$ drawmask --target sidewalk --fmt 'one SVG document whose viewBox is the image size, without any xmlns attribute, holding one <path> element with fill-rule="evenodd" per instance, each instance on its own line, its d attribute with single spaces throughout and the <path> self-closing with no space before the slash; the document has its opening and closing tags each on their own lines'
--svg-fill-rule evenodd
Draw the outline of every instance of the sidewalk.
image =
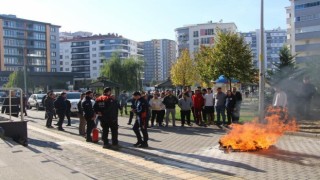
<svg viewBox="0 0 320 180">
<path fill-rule="evenodd" d="M 157 127 L 148 129 L 150 139 L 149 144 L 150 148 L 146 149 L 135 148 L 131 146 L 137 141 L 132 130 L 132 126 L 126 124 L 128 119 L 125 117 L 119 117 L 119 137 L 120 145 L 124 147 L 119 151 L 125 154 L 135 154 L 144 157 L 148 157 L 157 162 L 163 164 L 178 167 L 194 173 L 196 172 L 206 177 L 212 177 L 211 173 L 225 175 L 246 179 L 318 179 L 320 176 L 319 167 L 320 169 L 320 158 L 319 154 L 320 144 L 320 139 L 297 136 L 286 135 L 281 138 L 276 145 L 267 150 L 254 152 L 235 152 L 227 154 L 220 150 L 218 142 L 220 138 L 225 132 L 216 126 L 202 127 L 173 127 L 163 128 Z M 66 126 L 64 132 L 60 132 L 55 129 L 46 129 L 42 114 L 33 117 L 31 113 L 29 113 L 31 117 L 27 117 L 30 121 L 28 126 L 42 128 L 44 132 L 49 132 L 52 134 L 59 134 L 69 138 L 73 138 L 85 143 L 85 139 L 77 135 L 78 133 L 78 118 L 72 118 L 72 127 Z M 30 141 L 36 145 L 36 138 Z M 101 140 L 97 147 L 102 148 Z"/>
</svg>

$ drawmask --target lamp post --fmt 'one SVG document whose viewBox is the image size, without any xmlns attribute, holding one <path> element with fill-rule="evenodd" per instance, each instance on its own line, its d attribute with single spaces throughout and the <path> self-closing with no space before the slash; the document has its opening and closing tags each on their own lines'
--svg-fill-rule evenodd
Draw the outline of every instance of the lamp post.
<svg viewBox="0 0 320 180">
<path fill-rule="evenodd" d="M 26 79 L 27 73 L 27 61 L 26 54 L 27 56 L 26 48 L 24 48 L 23 51 L 23 55 L 24 65 L 23 69 L 24 73 L 23 71 L 24 75 L 24 92 L 26 96 L 27 94 L 27 77 Z"/>
<path fill-rule="evenodd" d="M 259 118 L 260 122 L 262 122 L 264 118 L 264 101 L 265 95 L 264 97 L 265 83 L 265 70 L 264 55 L 265 51 L 264 53 L 264 2 L 265 1 L 261 0 L 261 9 L 260 34 L 260 55 L 259 74 Z"/>
</svg>

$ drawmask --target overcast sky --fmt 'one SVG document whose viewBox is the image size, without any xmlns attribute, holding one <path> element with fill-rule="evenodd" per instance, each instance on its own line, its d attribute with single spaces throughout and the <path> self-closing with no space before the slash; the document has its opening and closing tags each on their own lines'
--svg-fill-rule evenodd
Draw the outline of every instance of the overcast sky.
<svg viewBox="0 0 320 180">
<path fill-rule="evenodd" d="M 205 23 L 209 21 L 217 22 L 222 19 L 225 22 L 235 22 L 240 32 L 252 31 L 260 28 L 260 0 L 0 0 L 0 14 L 13 14 L 21 18 L 50 23 L 61 26 L 60 31 L 88 31 L 96 34 L 117 33 L 131 39 L 138 41 L 167 38 L 168 39 L 175 39 L 174 29 L 189 24 Z M 290 0 L 265 0 L 265 29 L 286 28 L 286 14 L 285 7 L 290 5 Z"/>
</svg>

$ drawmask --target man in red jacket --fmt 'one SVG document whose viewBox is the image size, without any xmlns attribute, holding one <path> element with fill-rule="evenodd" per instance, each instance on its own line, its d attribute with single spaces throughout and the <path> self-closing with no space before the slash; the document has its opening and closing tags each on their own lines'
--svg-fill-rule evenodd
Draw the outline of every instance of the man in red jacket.
<svg viewBox="0 0 320 180">
<path fill-rule="evenodd" d="M 204 125 L 202 121 L 202 116 L 201 116 L 203 105 L 204 107 L 204 99 L 202 95 L 200 90 L 195 90 L 195 94 L 192 97 L 192 99 L 194 107 L 194 111 L 196 119 L 195 120 L 197 125 L 202 126 Z"/>
</svg>

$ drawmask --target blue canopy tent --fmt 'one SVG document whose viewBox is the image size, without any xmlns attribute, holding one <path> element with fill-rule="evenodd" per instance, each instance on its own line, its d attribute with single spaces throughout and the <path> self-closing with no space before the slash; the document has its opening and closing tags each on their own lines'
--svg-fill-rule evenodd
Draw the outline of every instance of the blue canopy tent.
<svg viewBox="0 0 320 180">
<path fill-rule="evenodd" d="M 228 79 L 223 75 L 220 75 L 219 78 L 214 81 L 213 82 L 215 87 L 219 87 L 223 88 L 223 91 L 225 91 L 229 89 L 228 86 L 229 84 L 230 86 L 230 83 Z M 240 86 L 239 88 L 240 81 L 233 78 L 231 80 L 231 86 L 236 86 L 239 90 Z"/>
</svg>

